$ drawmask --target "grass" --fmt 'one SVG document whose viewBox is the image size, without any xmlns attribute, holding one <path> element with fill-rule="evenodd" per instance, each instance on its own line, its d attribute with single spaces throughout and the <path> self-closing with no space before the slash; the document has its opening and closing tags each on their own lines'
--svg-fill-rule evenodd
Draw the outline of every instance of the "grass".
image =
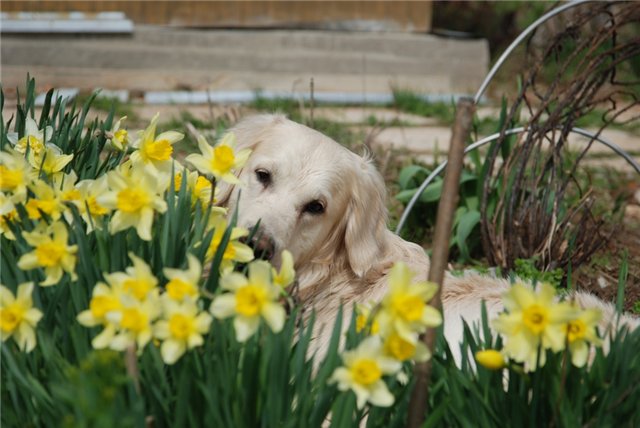
<svg viewBox="0 0 640 428">
<path fill-rule="evenodd" d="M 314 118 L 313 123 L 310 123 L 308 111 L 309 106 L 304 104 L 302 105 L 304 112 L 302 111 L 299 103 L 295 100 L 282 98 L 270 99 L 260 97 L 259 93 L 255 100 L 249 105 L 252 109 L 263 112 L 276 113 L 280 113 L 284 114 L 290 119 L 297 122 L 302 123 L 328 136 L 338 142 L 348 147 L 354 147 L 363 140 L 362 136 L 355 132 L 347 125 L 337 122 L 322 118 Z"/>
<path fill-rule="evenodd" d="M 139 120 L 138 116 L 130 102 L 123 102 L 116 98 L 101 96 L 98 94 L 92 103 L 92 110 L 96 110 L 108 113 L 114 108 L 114 116 L 118 118 L 121 117 L 126 116 L 130 122 L 135 122 Z M 90 98 L 91 94 L 81 94 L 76 97 L 77 105 L 83 105 Z"/>
<path fill-rule="evenodd" d="M 449 103 L 443 102 L 430 102 L 425 100 L 416 93 L 409 90 L 393 90 L 393 96 L 394 100 L 392 106 L 401 111 L 421 116 L 438 119 L 441 124 L 450 125 L 453 123 L 455 112 L 455 106 L 453 102 Z"/>
</svg>

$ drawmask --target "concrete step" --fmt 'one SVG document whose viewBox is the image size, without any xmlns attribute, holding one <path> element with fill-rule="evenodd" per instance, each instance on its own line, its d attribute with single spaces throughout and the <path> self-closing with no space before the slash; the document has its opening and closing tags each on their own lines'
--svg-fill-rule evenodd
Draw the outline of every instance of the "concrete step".
<svg viewBox="0 0 640 428">
<path fill-rule="evenodd" d="M 137 28 L 132 37 L 97 37 L 91 36 L 63 37 L 3 36 L 1 51 L 3 62 L 2 81 L 5 86 L 13 86 L 15 73 L 21 73 L 16 83 L 21 85 L 28 71 L 35 75 L 34 69 L 46 69 L 47 76 L 58 75 L 48 83 L 54 86 L 77 86 L 67 80 L 82 79 L 90 70 L 99 78 L 93 85 L 121 89 L 132 89 L 126 80 L 120 80 L 120 86 L 108 86 L 103 81 L 111 79 L 104 73 L 125 71 L 139 74 L 141 79 L 156 82 L 165 78 L 156 75 L 171 75 L 170 80 L 179 81 L 179 86 L 195 86 L 185 76 L 198 74 L 211 76 L 210 80 L 216 80 L 221 75 L 239 75 L 241 80 L 260 84 L 249 89 L 277 90 L 270 83 L 274 75 L 277 86 L 286 77 L 288 89 L 299 79 L 312 76 L 335 85 L 324 90 L 336 92 L 346 87 L 348 92 L 388 92 L 391 84 L 399 84 L 401 88 L 439 93 L 474 93 L 488 69 L 488 49 L 485 41 L 464 41 L 439 38 L 435 36 L 388 33 L 358 33 L 315 31 L 201 31 L 145 26 Z M 144 86 L 138 89 L 174 89 L 174 86 Z M 349 81 L 343 84 L 342 77 Z"/>
</svg>

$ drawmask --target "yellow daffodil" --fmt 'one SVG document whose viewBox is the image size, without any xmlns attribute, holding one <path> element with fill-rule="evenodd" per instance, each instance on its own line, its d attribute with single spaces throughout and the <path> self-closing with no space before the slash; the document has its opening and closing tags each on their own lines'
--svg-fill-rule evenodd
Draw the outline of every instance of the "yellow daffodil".
<svg viewBox="0 0 640 428">
<path fill-rule="evenodd" d="M 167 364 L 174 364 L 186 351 L 202 345 L 204 342 L 203 335 L 208 332 L 212 317 L 206 312 L 199 311 L 195 301 L 191 300 L 185 300 L 179 303 L 172 299 L 164 299 L 164 318 L 156 323 L 154 327 L 154 336 L 163 341 L 160 349 L 163 361 Z"/>
<path fill-rule="evenodd" d="M 401 369 L 401 363 L 393 359 L 383 355 L 381 342 L 379 336 L 372 336 L 364 340 L 356 349 L 344 352 L 342 356 L 344 365 L 335 369 L 328 383 L 336 383 L 339 390 L 344 391 L 351 390 L 355 393 L 357 400 L 357 406 L 360 410 L 368 402 L 376 406 L 385 407 L 391 406 L 394 402 L 394 397 L 389 391 L 383 379 L 383 375 L 393 375 Z"/>
<path fill-rule="evenodd" d="M 34 194 L 34 196 L 28 200 L 25 206 L 29 218 L 33 220 L 38 220 L 42 218 L 42 212 L 55 221 L 59 220 L 63 213 L 67 208 L 64 203 L 61 192 L 56 189 L 45 182 L 41 180 L 36 180 L 31 184 L 30 189 Z"/>
<path fill-rule="evenodd" d="M 505 336 L 504 354 L 516 361 L 525 363 L 525 370 L 535 370 L 539 366 L 543 366 L 546 360 L 546 349 L 552 349 L 555 353 L 565 348 L 565 341 L 566 323 L 575 318 L 577 311 L 568 304 L 555 302 L 555 290 L 550 284 L 541 284 L 536 292 L 522 284 L 515 284 L 503 297 L 503 302 L 507 313 L 500 314 L 493 322 L 493 326 L 497 331 Z"/>
<path fill-rule="evenodd" d="M 232 266 L 234 262 L 246 263 L 254 259 L 253 250 L 247 245 L 238 240 L 249 235 L 249 231 L 243 228 L 238 227 L 234 227 L 231 232 L 228 244 L 224 251 L 220 269 L 223 271 Z M 209 247 L 206 254 L 205 262 L 210 262 L 214 257 L 221 244 L 225 232 L 227 228 L 227 221 L 221 217 L 217 217 L 214 233 Z"/>
<path fill-rule="evenodd" d="M 128 131 L 125 129 L 121 129 L 122 122 L 126 120 L 128 116 L 123 116 L 115 123 L 110 131 L 106 133 L 107 140 L 111 145 L 113 147 L 119 151 L 126 151 L 130 143 Z"/>
<path fill-rule="evenodd" d="M 490 370 L 498 370 L 505 367 L 506 364 L 504 355 L 500 351 L 492 349 L 488 349 L 475 352 L 475 358 L 478 363 L 482 366 Z"/>
<path fill-rule="evenodd" d="M 210 180 L 194 171 L 188 171 L 186 175 L 187 179 L 186 188 L 190 191 L 192 206 L 195 206 L 198 201 L 201 207 L 205 209 L 211 204 L 217 202 L 217 198 L 211 199 L 211 194 L 213 186 Z M 179 172 L 174 175 L 174 189 L 177 194 L 180 190 L 182 184 L 184 172 Z M 219 192 L 219 188 L 216 188 L 216 197 Z M 214 209 L 219 209 L 222 207 L 211 207 Z"/>
<path fill-rule="evenodd" d="M 273 283 L 278 286 L 284 289 L 293 283 L 295 276 L 294 263 L 292 255 L 288 250 L 284 250 L 281 255 L 281 264 L 279 272 L 273 268 Z"/>
<path fill-rule="evenodd" d="M 596 327 L 602 316 L 602 312 L 594 308 L 582 310 L 576 307 L 575 308 L 578 312 L 577 316 L 565 325 L 567 340 L 573 365 L 578 367 L 582 367 L 586 364 L 589 354 L 589 343 L 599 347 L 603 342 L 598 336 L 596 332 Z"/>
<path fill-rule="evenodd" d="M 102 221 L 110 212 L 107 208 L 98 203 L 98 198 L 108 192 L 108 184 L 106 175 L 102 175 L 94 180 L 83 180 L 77 183 L 75 187 L 78 193 L 78 199 L 74 201 L 87 227 L 87 233 L 91 233 L 95 229 L 101 227 Z"/>
<path fill-rule="evenodd" d="M 116 313 L 122 310 L 122 305 L 120 301 L 121 292 L 100 281 L 93 289 L 92 296 L 88 309 L 78 314 L 77 319 L 80 324 L 86 327 L 104 326 L 104 330 L 92 340 L 92 346 L 96 349 L 103 349 L 108 347 L 116 332 L 116 325 L 108 321 L 107 316 L 112 313 Z"/>
<path fill-rule="evenodd" d="M 430 358 L 431 354 L 429 350 L 424 343 L 419 340 L 418 334 L 414 334 L 409 341 L 408 339 L 395 332 L 392 332 L 383 338 L 383 347 L 384 355 L 388 356 L 402 362 L 411 360 L 419 362 L 427 361 Z"/>
<path fill-rule="evenodd" d="M 152 119 L 149 125 L 132 145 L 138 149 L 131 154 L 131 160 L 134 164 L 139 163 L 147 167 L 152 167 L 156 172 L 170 173 L 172 166 L 172 162 L 173 144 L 183 139 L 184 135 L 174 131 L 170 131 L 164 132 L 156 136 L 156 130 L 159 114 L 156 114 Z"/>
<path fill-rule="evenodd" d="M 126 268 L 124 272 L 116 272 L 105 275 L 105 279 L 114 289 L 119 290 L 124 294 L 130 295 L 138 301 L 144 301 L 150 298 L 153 298 L 160 293 L 157 288 L 158 280 L 153 274 L 149 265 L 142 259 L 131 253 L 128 254 L 134 265 Z"/>
<path fill-rule="evenodd" d="M 23 203 L 26 199 L 27 191 L 27 187 L 30 183 L 30 174 L 31 168 L 25 160 L 22 154 L 14 150 L 8 149 L 9 150 L 0 152 L 0 191 L 8 195 L 8 198 L 14 203 Z"/>
<path fill-rule="evenodd" d="M 10 240 L 15 240 L 15 236 L 13 232 L 9 226 L 9 223 L 15 223 L 20 221 L 20 218 L 16 209 L 12 209 L 4 214 L 0 215 L 0 235 Z M 7 208 L 6 204 L 2 204 L 3 210 Z"/>
<path fill-rule="evenodd" d="M 381 308 L 377 318 L 382 335 L 387 335 L 389 331 L 395 331 L 407 341 L 411 341 L 415 333 L 423 333 L 427 327 L 435 327 L 441 324 L 442 320 L 441 314 L 434 308 L 426 304 L 433 296 L 437 290 L 437 285 L 426 281 L 413 282 L 413 274 L 405 263 L 398 262 L 392 268 L 389 275 L 389 291 L 381 303 Z"/>
<path fill-rule="evenodd" d="M 88 309 L 78 314 L 77 319 L 80 324 L 87 327 L 94 327 L 108 323 L 106 317 L 109 312 L 119 311 L 123 308 L 120 302 L 120 293 L 113 289 L 107 284 L 99 281 L 94 288 L 92 294 Z"/>
<path fill-rule="evenodd" d="M 262 317 L 272 331 L 277 333 L 282 329 L 285 319 L 285 310 L 277 301 L 281 291 L 277 286 L 273 285 L 271 278 L 271 266 L 265 261 L 254 261 L 249 266 L 249 273 L 248 278 L 238 272 L 230 272 L 222 275 L 220 282 L 221 288 L 231 291 L 215 298 L 211 305 L 210 311 L 217 318 L 226 318 L 234 316 L 234 325 L 237 341 L 244 342 L 257 331 Z"/>
<path fill-rule="evenodd" d="M 379 324 L 376 318 L 371 319 L 372 315 L 372 309 L 374 306 L 373 302 L 368 304 L 356 304 L 355 309 L 356 319 L 356 323 L 355 327 L 357 333 L 362 332 L 365 328 L 370 327 L 369 335 L 376 335 L 379 331 Z"/>
<path fill-rule="evenodd" d="M 186 299 L 197 299 L 199 292 L 198 284 L 202 275 L 202 266 L 196 257 L 187 253 L 188 267 L 187 271 L 178 269 L 164 268 L 163 271 L 164 275 L 170 280 L 165 287 L 167 295 L 174 300 L 180 302 Z"/>
<path fill-rule="evenodd" d="M 74 202 L 78 201 L 80 197 L 80 193 L 75 187 L 77 180 L 77 174 L 72 169 L 70 172 L 65 174 L 63 173 L 55 175 L 52 180 L 52 185 L 54 188 L 59 190 L 60 198 L 63 202 Z"/>
<path fill-rule="evenodd" d="M 163 198 L 163 194 L 166 187 L 166 182 L 156 175 L 153 175 L 147 168 L 138 168 L 134 166 L 129 169 L 125 167 L 109 172 L 107 178 L 110 191 L 103 195 L 98 196 L 96 200 L 98 204 L 110 210 L 116 210 L 110 222 L 110 233 L 115 233 L 135 226 L 138 235 L 142 240 L 151 241 L 151 229 L 155 212 L 164 212 L 167 208 L 166 202 Z"/>
<path fill-rule="evenodd" d="M 43 286 L 56 285 L 62 277 L 63 272 L 67 272 L 74 282 L 77 278 L 75 267 L 77 259 L 76 253 L 78 249 L 77 245 L 68 246 L 68 234 L 66 226 L 60 222 L 56 222 L 48 227 L 43 223 L 31 232 L 23 232 L 23 237 L 35 250 L 23 255 L 18 262 L 18 267 L 23 270 L 29 270 L 37 268 L 43 268 L 46 276 L 45 281 L 39 284 Z"/>
<path fill-rule="evenodd" d="M 119 351 L 122 351 L 133 345 L 137 346 L 138 352 L 142 351 L 152 338 L 152 325 L 162 312 L 160 299 L 156 293 L 150 293 L 145 300 L 141 302 L 129 295 L 121 295 L 122 308 L 118 311 L 106 312 L 107 321 L 117 330 L 110 338 L 107 334 L 101 338 L 103 342 L 108 342 L 109 348 Z"/>
<path fill-rule="evenodd" d="M 27 157 L 30 165 L 38 174 L 42 173 L 49 177 L 61 172 L 64 167 L 72 160 L 74 156 L 73 154 L 67 155 L 63 154 L 62 150 L 53 144 L 47 144 L 43 150 L 38 152 L 34 151 L 30 151 Z"/>
<path fill-rule="evenodd" d="M 198 144 L 201 154 L 192 154 L 186 157 L 186 161 L 191 163 L 199 172 L 208 175 L 212 175 L 217 179 L 225 181 L 231 184 L 238 184 L 239 180 L 232 172 L 243 167 L 252 151 L 247 148 L 236 153 L 234 148 L 235 146 L 235 136 L 231 133 L 227 133 L 217 145 L 212 147 L 207 142 L 204 137 L 198 135 Z"/>
<path fill-rule="evenodd" d="M 26 283 L 19 284 L 16 297 L 5 285 L 0 285 L 0 332 L 3 343 L 12 336 L 18 345 L 19 349 L 27 353 L 34 349 L 37 342 L 35 332 L 35 328 L 42 316 L 42 312 L 36 308 L 33 308 L 32 297 L 31 297 L 34 285 L 31 281 Z"/>
<path fill-rule="evenodd" d="M 25 132 L 22 138 L 18 139 L 17 134 L 13 134 L 11 133 L 7 135 L 10 143 L 14 144 L 15 148 L 19 153 L 26 154 L 28 149 L 29 152 L 33 152 L 35 155 L 40 156 L 44 152 L 46 143 L 49 142 L 53 135 L 53 128 L 50 126 L 46 126 L 43 130 L 38 129 L 38 125 L 32 117 L 27 116 L 25 123 Z"/>
</svg>

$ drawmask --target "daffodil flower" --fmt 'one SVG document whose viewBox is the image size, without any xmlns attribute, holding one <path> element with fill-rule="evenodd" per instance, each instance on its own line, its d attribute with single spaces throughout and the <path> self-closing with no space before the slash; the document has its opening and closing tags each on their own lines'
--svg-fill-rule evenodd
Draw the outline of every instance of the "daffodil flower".
<svg viewBox="0 0 640 428">
<path fill-rule="evenodd" d="M 88 309 L 78 314 L 77 319 L 80 324 L 86 327 L 104 326 L 103 330 L 92 340 L 92 346 L 96 349 L 103 349 L 108 347 L 116 332 L 116 325 L 108 321 L 108 315 L 122 310 L 122 305 L 120 300 L 121 292 L 100 281 L 94 288 Z M 112 317 L 116 315 L 109 315 Z"/>
<path fill-rule="evenodd" d="M 160 293 L 157 288 L 158 280 L 153 274 L 150 267 L 144 260 L 132 253 L 128 254 L 134 265 L 126 268 L 124 272 L 117 272 L 105 274 L 105 278 L 110 285 L 115 289 L 120 290 L 122 294 L 129 295 L 141 302 L 154 297 Z"/>
<path fill-rule="evenodd" d="M 111 146 L 120 151 L 126 151 L 130 143 L 128 131 L 125 129 L 121 129 L 122 122 L 126 120 L 128 116 L 123 116 L 115 123 L 110 131 L 106 133 L 106 137 Z"/>
<path fill-rule="evenodd" d="M 62 198 L 62 193 L 42 180 L 35 180 L 29 187 L 35 196 L 26 201 L 25 207 L 29 218 L 33 220 L 38 220 L 42 218 L 42 212 L 55 221 L 59 220 L 62 215 L 67 209 Z"/>
<path fill-rule="evenodd" d="M 94 288 L 92 294 L 88 309 L 78 314 L 77 319 L 80 324 L 87 327 L 92 327 L 107 324 L 107 314 L 111 312 L 122 310 L 122 305 L 120 302 L 120 293 L 112 288 L 104 282 L 98 282 Z"/>
<path fill-rule="evenodd" d="M 129 169 L 122 167 L 117 170 L 109 172 L 107 178 L 111 191 L 99 196 L 95 201 L 100 205 L 115 212 L 110 222 L 110 233 L 114 234 L 135 226 L 138 235 L 142 240 L 151 241 L 151 229 L 155 212 L 164 212 L 167 208 L 166 202 L 162 196 L 166 187 L 166 182 L 156 175 L 151 174 L 148 169 L 134 166 Z"/>
<path fill-rule="evenodd" d="M 594 308 L 582 310 L 575 307 L 579 314 L 573 319 L 568 322 L 565 326 L 568 345 L 573 365 L 577 367 L 582 367 L 587 363 L 589 352 L 589 343 L 599 346 L 602 344 L 602 340 L 597 336 L 596 327 L 602 316 L 602 312 Z"/>
<path fill-rule="evenodd" d="M 194 171 L 188 171 L 186 175 L 187 177 L 187 181 L 186 186 L 191 195 L 192 207 L 199 201 L 202 208 L 207 208 L 210 204 L 218 202 L 216 198 L 211 199 L 211 194 L 213 186 L 210 180 Z M 177 195 L 182 185 L 183 176 L 183 172 L 179 172 L 174 175 L 174 189 Z M 211 207 L 214 209 L 219 209 L 222 207 Z M 219 190 L 216 187 L 216 196 Z"/>
<path fill-rule="evenodd" d="M 160 350 L 163 361 L 167 364 L 174 364 L 186 351 L 202 345 L 204 342 L 203 335 L 208 332 L 212 317 L 206 312 L 199 311 L 195 301 L 191 300 L 184 300 L 180 303 L 172 299 L 164 299 L 164 318 L 156 322 L 154 326 L 154 336 L 163 341 Z"/>
<path fill-rule="evenodd" d="M 159 114 L 156 114 L 152 119 L 148 127 L 143 131 L 138 139 L 132 145 L 138 149 L 131 154 L 131 159 L 134 164 L 139 163 L 145 166 L 151 166 L 156 172 L 169 173 L 172 167 L 172 162 L 173 144 L 183 139 L 184 135 L 178 132 L 172 131 L 164 132 L 156 136 L 156 130 Z"/>
<path fill-rule="evenodd" d="M 273 283 L 278 286 L 284 289 L 293 283 L 295 276 L 294 264 L 292 254 L 287 250 L 283 250 L 281 257 L 281 264 L 279 272 L 273 268 Z"/>
<path fill-rule="evenodd" d="M 154 322 L 160 315 L 162 310 L 160 301 L 157 293 L 152 293 L 142 302 L 128 295 L 121 295 L 122 308 L 118 311 L 107 312 L 106 316 L 108 323 L 109 329 L 104 329 L 100 344 L 107 343 L 110 349 L 122 351 L 131 346 L 137 346 L 138 352 L 142 351 L 152 338 L 152 327 Z M 114 331 L 113 335 L 109 334 L 105 334 L 105 330 L 109 332 Z"/>
<path fill-rule="evenodd" d="M 27 353 L 31 351 L 35 348 L 37 342 L 35 332 L 35 328 L 42 316 L 42 312 L 33 306 L 31 297 L 34 285 L 31 281 L 27 283 L 19 284 L 16 297 L 5 285 L 0 285 L 0 333 L 3 343 L 12 337 L 18 345 L 19 349 Z"/>
<path fill-rule="evenodd" d="M 419 334 L 414 334 L 409 340 L 404 336 L 402 336 L 396 332 L 392 332 L 383 338 L 383 350 L 385 355 L 401 362 L 412 360 L 418 362 L 423 362 L 428 360 L 432 356 L 429 350 L 423 342 L 419 340 Z"/>
<path fill-rule="evenodd" d="M 75 271 L 75 267 L 77 260 L 77 245 L 68 246 L 68 234 L 66 226 L 60 222 L 56 222 L 48 227 L 42 223 L 32 232 L 23 232 L 23 237 L 35 250 L 23 255 L 18 262 L 18 267 L 23 270 L 29 270 L 43 267 L 46 277 L 45 281 L 39 284 L 43 286 L 56 285 L 60 280 L 64 272 L 68 273 L 74 282 L 77 278 Z"/>
<path fill-rule="evenodd" d="M 500 314 L 493 322 L 493 326 L 497 331 L 505 336 L 504 354 L 516 361 L 525 363 L 525 370 L 535 370 L 538 366 L 542 367 L 546 360 L 546 349 L 552 349 L 555 353 L 565 348 L 566 324 L 577 316 L 577 310 L 566 303 L 555 303 L 555 290 L 551 285 L 542 283 L 536 292 L 522 284 L 515 284 L 503 297 L 503 302 L 507 313 Z"/>
<path fill-rule="evenodd" d="M 89 179 L 78 182 L 75 187 L 78 193 L 78 199 L 74 201 L 86 225 L 87 233 L 91 233 L 95 228 L 100 228 L 102 219 L 109 214 L 109 210 L 98 203 L 98 196 L 108 193 L 108 184 L 106 175 L 102 175 L 94 180 Z"/>
<path fill-rule="evenodd" d="M 26 200 L 27 192 L 27 188 L 30 183 L 30 173 L 31 169 L 21 153 L 11 149 L 7 149 L 9 150 L 0 152 L 0 191 L 8 195 L 8 198 L 14 203 L 22 203 Z"/>
<path fill-rule="evenodd" d="M 236 153 L 235 150 L 235 135 L 231 133 L 227 133 L 217 145 L 212 147 L 207 142 L 204 137 L 198 135 L 198 144 L 201 154 L 194 154 L 187 156 L 186 161 L 191 163 L 199 172 L 208 175 L 212 175 L 217 179 L 225 181 L 231 184 L 239 184 L 240 182 L 232 172 L 242 167 L 248 159 L 251 152 L 251 149 L 244 149 Z"/>
<path fill-rule="evenodd" d="M 246 263 L 254 259 L 254 254 L 252 249 L 247 245 L 238 240 L 249 235 L 249 231 L 243 228 L 238 227 L 234 227 L 231 232 L 228 243 L 224 251 L 220 269 L 222 271 L 226 270 L 232 266 L 234 262 Z M 205 257 L 205 262 L 209 262 L 213 259 L 221 244 L 227 227 L 227 221 L 219 217 L 216 222 L 213 236 Z"/>
<path fill-rule="evenodd" d="M 277 333 L 282 329 L 285 319 L 285 310 L 277 301 L 281 290 L 272 283 L 271 276 L 271 266 L 265 261 L 255 261 L 249 264 L 249 273 L 248 278 L 238 272 L 231 272 L 221 275 L 220 284 L 223 289 L 230 291 L 215 298 L 211 304 L 210 311 L 216 318 L 226 318 L 234 316 L 234 325 L 237 341 L 244 342 L 250 338 L 258 329 L 261 319 L 264 319 L 272 331 Z"/>
<path fill-rule="evenodd" d="M 10 240 L 15 240 L 15 236 L 9 225 L 10 222 L 19 222 L 20 218 L 17 211 L 13 206 L 13 205 L 10 201 L 7 203 L 3 201 L 1 205 L 2 209 L 2 214 L 0 214 L 0 235 Z"/>
<path fill-rule="evenodd" d="M 379 332 L 379 323 L 376 318 L 371 319 L 372 313 L 372 309 L 375 304 L 370 303 L 368 304 L 356 304 L 355 309 L 356 319 L 355 328 L 358 333 L 363 331 L 366 327 L 370 328 L 369 334 L 374 335 Z"/>
<path fill-rule="evenodd" d="M 26 154 L 27 150 L 39 156 L 44 152 L 46 143 L 49 142 L 53 135 L 53 128 L 50 126 L 46 126 L 43 130 L 38 129 L 38 125 L 33 118 L 27 116 L 25 123 L 25 132 L 23 137 L 19 139 L 16 133 L 9 133 L 7 137 L 10 143 L 14 145 L 16 150 L 20 153 Z"/>
<path fill-rule="evenodd" d="M 426 281 L 413 282 L 413 274 L 405 263 L 398 262 L 394 265 L 389 274 L 389 291 L 382 301 L 380 311 L 377 318 L 382 336 L 391 331 L 395 331 L 407 341 L 411 341 L 415 333 L 423 333 L 427 327 L 435 327 L 441 324 L 442 320 L 441 314 L 434 308 L 426 304 L 433 296 L 437 290 L 437 285 Z"/>
<path fill-rule="evenodd" d="M 344 391 L 351 390 L 355 393 L 357 400 L 357 406 L 360 410 L 368 402 L 376 406 L 385 407 L 391 406 L 394 402 L 394 396 L 390 393 L 386 384 L 383 379 L 383 375 L 393 375 L 401 369 L 401 363 L 392 358 L 383 355 L 381 339 L 377 336 L 371 336 L 364 340 L 356 349 L 344 352 L 342 358 L 344 365 L 335 369 L 329 380 L 330 384 L 336 383 L 339 390 Z"/>
<path fill-rule="evenodd" d="M 165 287 L 167 295 L 174 300 L 180 302 L 186 299 L 197 299 L 199 293 L 198 284 L 202 275 L 202 266 L 196 257 L 191 254 L 187 254 L 188 266 L 187 271 L 183 270 L 167 268 L 162 269 L 164 274 L 169 280 Z"/>
<path fill-rule="evenodd" d="M 53 144 L 47 144 L 42 151 L 30 151 L 27 156 L 30 166 L 38 173 L 35 175 L 42 173 L 49 177 L 61 172 L 73 158 L 74 154 L 67 155 L 63 154 L 62 150 Z"/>
</svg>

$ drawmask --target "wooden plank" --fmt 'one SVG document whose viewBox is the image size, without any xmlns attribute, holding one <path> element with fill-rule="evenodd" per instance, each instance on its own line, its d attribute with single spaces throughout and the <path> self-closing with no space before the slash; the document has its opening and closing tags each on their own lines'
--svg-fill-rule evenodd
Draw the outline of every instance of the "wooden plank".
<svg viewBox="0 0 640 428">
<path fill-rule="evenodd" d="M 260 28 L 287 27 L 313 28 L 318 27 L 333 28 L 337 25 L 353 23 L 358 24 L 355 29 L 368 23 L 381 25 L 388 24 L 388 29 L 425 32 L 430 30 L 432 9 L 432 2 L 428 0 L 416 1 L 405 0 L 389 1 L 337 1 L 333 0 L 321 1 L 280 0 L 258 1 L 206 1 L 184 0 L 158 1 L 130 0 L 70 1 L 54 0 L 40 1 L 2 0 L 2 12 L 28 11 L 33 12 L 65 12 L 76 11 L 92 13 L 107 11 L 122 11 L 135 23 L 186 26 L 227 27 L 255 27 Z"/>
</svg>

